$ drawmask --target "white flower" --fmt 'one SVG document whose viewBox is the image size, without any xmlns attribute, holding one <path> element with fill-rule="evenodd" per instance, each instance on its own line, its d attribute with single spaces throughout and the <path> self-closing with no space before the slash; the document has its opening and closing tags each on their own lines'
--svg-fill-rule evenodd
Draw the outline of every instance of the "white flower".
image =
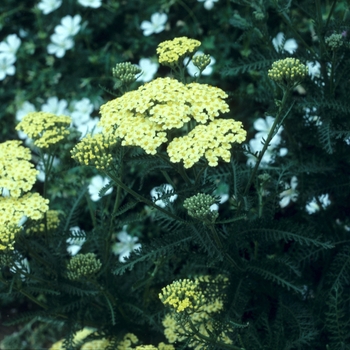
<svg viewBox="0 0 350 350">
<path fill-rule="evenodd" d="M 308 73 L 311 77 L 311 79 L 318 78 L 320 77 L 320 70 L 321 66 L 319 62 L 317 61 L 312 62 L 308 60 L 306 64 L 308 68 Z"/>
<path fill-rule="evenodd" d="M 101 0 L 78 0 L 78 3 L 85 7 L 98 8 L 100 7 L 102 3 Z"/>
<path fill-rule="evenodd" d="M 78 125 L 77 128 L 77 130 L 81 133 L 81 137 L 79 138 L 81 139 L 84 137 L 88 134 L 94 135 L 101 132 L 102 131 L 102 127 L 98 126 L 99 118 L 97 117 L 93 118 L 90 118 L 86 123 Z"/>
<path fill-rule="evenodd" d="M 12 34 L 8 36 L 4 42 L 3 40 L 0 44 L 0 52 L 1 54 L 9 56 L 10 58 L 14 57 L 16 61 L 16 54 L 19 47 L 21 43 L 21 39 L 15 34 Z"/>
<path fill-rule="evenodd" d="M 158 187 L 153 188 L 150 193 L 153 202 L 160 207 L 163 208 L 167 206 L 169 202 L 173 202 L 177 199 L 178 195 L 176 194 L 170 196 L 163 200 L 164 199 L 156 199 L 160 197 L 161 197 L 174 190 L 174 188 L 169 184 L 165 184 Z"/>
<path fill-rule="evenodd" d="M 61 6 L 62 2 L 62 0 L 41 0 L 39 4 L 38 3 L 38 8 L 46 15 L 54 11 Z"/>
<path fill-rule="evenodd" d="M 196 0 L 199 2 L 204 2 L 204 8 L 208 10 L 210 10 L 214 7 L 214 3 L 220 1 L 218 0 Z"/>
<path fill-rule="evenodd" d="M 119 255 L 119 261 L 121 262 L 125 262 L 125 259 L 129 257 L 130 253 L 134 250 L 137 250 L 141 248 L 141 244 L 135 242 L 139 241 L 137 237 L 133 237 L 128 234 L 126 230 L 126 226 L 124 226 L 122 231 L 118 233 L 116 237 L 117 237 L 120 242 L 116 243 L 112 245 L 112 252 L 117 255 Z"/>
<path fill-rule="evenodd" d="M 14 75 L 16 70 L 15 66 L 12 64 L 14 64 L 16 60 L 15 56 L 12 56 L 12 57 L 6 54 L 0 54 L 0 80 L 3 80 L 6 76 L 7 75 Z"/>
<path fill-rule="evenodd" d="M 192 77 L 200 75 L 199 74 L 199 69 L 193 64 L 192 59 L 188 65 L 187 64 L 190 58 L 188 57 L 186 57 L 183 62 L 186 67 L 188 72 Z M 206 67 L 202 73 L 202 75 L 209 75 L 212 73 L 213 69 L 213 67 L 216 61 L 214 57 L 212 56 L 210 56 L 211 61 L 210 62 L 208 66 Z M 194 55 L 193 57 L 200 55 L 203 55 L 204 53 L 200 51 L 197 51 Z"/>
<path fill-rule="evenodd" d="M 100 190 L 106 185 L 110 182 L 109 181 L 108 178 L 103 178 L 102 176 L 98 175 L 97 175 L 92 178 L 88 187 L 88 190 L 92 201 L 97 201 L 101 198 L 99 194 Z M 104 194 L 106 195 L 110 194 L 113 190 L 113 188 L 111 188 Z"/>
<path fill-rule="evenodd" d="M 88 122 L 90 118 L 90 114 L 91 114 L 94 108 L 93 104 L 91 102 L 88 98 L 84 98 L 76 102 L 74 106 L 74 110 L 71 114 L 72 119 L 74 124 L 77 126 Z"/>
<path fill-rule="evenodd" d="M 317 197 L 317 200 L 314 196 L 313 198 L 306 206 L 306 211 L 310 214 L 312 214 L 320 210 L 321 208 L 324 209 L 331 204 L 331 201 L 329 200 L 329 196 L 328 194 L 324 194 L 322 195 Z"/>
<path fill-rule="evenodd" d="M 18 272 L 16 271 L 21 271 L 21 270 L 27 274 L 31 273 L 30 272 L 30 267 L 27 258 L 23 258 L 22 260 L 17 260 L 14 262 L 15 268 L 14 266 L 10 267 L 10 271 L 14 273 Z M 25 275 L 21 274 L 20 275 L 21 279 L 24 280 L 26 279 Z"/>
<path fill-rule="evenodd" d="M 264 138 L 264 140 L 266 140 L 275 120 L 275 118 L 271 116 L 267 116 L 265 119 L 261 118 L 258 118 L 254 123 L 254 129 L 258 131 L 255 136 L 256 139 L 260 139 Z M 281 139 L 280 134 L 283 130 L 282 126 L 281 125 L 277 133 L 272 139 L 270 142 L 270 145 L 276 146 L 280 143 Z"/>
<path fill-rule="evenodd" d="M 298 45 L 295 39 L 291 39 L 285 40 L 285 38 L 284 33 L 281 32 L 277 34 L 277 35 L 272 41 L 274 47 L 277 52 L 281 52 L 286 51 L 291 54 L 293 54 L 296 50 L 298 47 Z M 284 46 L 283 44 L 284 42 Z"/>
<path fill-rule="evenodd" d="M 70 245 L 67 248 L 67 252 L 72 256 L 76 255 L 79 252 L 86 240 L 86 238 L 69 238 L 65 241 Z M 72 232 L 84 232 L 79 227 L 75 226 L 76 227 L 71 227 L 69 230 Z"/>
<path fill-rule="evenodd" d="M 68 105 L 67 101 L 63 99 L 61 100 L 57 100 L 59 99 L 55 96 L 47 99 L 47 102 L 41 107 L 41 111 L 45 112 L 52 113 L 58 116 L 62 115 L 66 115 L 68 114 L 68 110 L 66 109 Z"/>
<path fill-rule="evenodd" d="M 295 202 L 296 201 L 298 196 L 298 191 L 296 190 L 297 184 L 298 186 L 298 181 L 296 176 L 293 176 L 291 180 L 290 185 L 286 183 L 285 184 L 285 191 L 281 192 L 279 196 L 281 199 L 279 203 L 282 209 L 283 208 L 287 206 L 288 206 L 291 201 Z"/>
<path fill-rule="evenodd" d="M 148 82 L 152 80 L 158 69 L 159 65 L 159 64 L 155 62 L 152 62 L 152 60 L 148 58 L 141 58 L 139 62 L 139 67 L 142 71 L 142 75 L 137 79 L 143 82 Z"/>
<path fill-rule="evenodd" d="M 65 55 L 66 51 L 71 49 L 74 45 L 74 41 L 71 38 L 62 36 L 56 33 L 55 33 L 51 35 L 50 40 L 51 38 L 51 43 L 47 46 L 47 50 L 49 54 L 55 54 L 56 57 L 61 58 Z"/>
<path fill-rule="evenodd" d="M 28 114 L 28 113 L 35 112 L 36 110 L 34 105 L 28 101 L 25 101 L 17 111 L 15 116 L 17 121 L 20 122 L 24 116 Z"/>
<path fill-rule="evenodd" d="M 144 36 L 148 36 L 154 33 L 158 33 L 162 32 L 165 28 L 165 23 L 167 22 L 168 16 L 164 13 L 157 13 L 159 12 L 152 14 L 151 18 L 151 22 L 147 21 L 143 21 L 141 24 L 140 28 L 143 30 L 143 34 Z"/>
<path fill-rule="evenodd" d="M 80 25 L 81 17 L 80 15 L 75 15 L 74 17 L 67 15 L 61 19 L 61 24 L 55 27 L 55 33 L 65 38 L 71 37 L 77 34 L 79 31 L 81 27 Z"/>
</svg>

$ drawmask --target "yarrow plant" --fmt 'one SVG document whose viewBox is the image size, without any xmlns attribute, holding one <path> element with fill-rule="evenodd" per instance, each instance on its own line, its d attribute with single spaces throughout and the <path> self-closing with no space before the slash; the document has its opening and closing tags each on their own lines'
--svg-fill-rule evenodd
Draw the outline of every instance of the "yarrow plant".
<svg viewBox="0 0 350 350">
<path fill-rule="evenodd" d="M 348 116 L 349 14 L 341 1 L 307 2 L 194 1 L 192 7 L 177 1 L 148 2 L 149 12 L 140 17 L 139 1 L 83 0 L 67 2 L 38 0 L 34 3 L 3 1 L 0 19 L 0 115 L 2 122 L 0 148 L 0 273 L 1 312 L 9 325 L 17 325 L 19 331 L 0 340 L 0 349 L 104 350 L 145 349 L 171 350 L 178 349 L 345 349 L 350 340 L 350 326 L 346 317 L 350 299 L 349 276 L 349 159 L 350 122 Z"/>
</svg>

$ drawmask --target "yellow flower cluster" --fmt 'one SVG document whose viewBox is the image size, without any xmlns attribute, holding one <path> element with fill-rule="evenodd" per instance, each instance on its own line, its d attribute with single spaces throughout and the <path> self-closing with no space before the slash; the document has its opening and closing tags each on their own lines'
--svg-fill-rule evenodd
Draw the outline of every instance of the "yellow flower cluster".
<svg viewBox="0 0 350 350">
<path fill-rule="evenodd" d="M 17 126 L 16 129 L 22 131 L 34 140 L 35 145 L 40 148 L 48 148 L 53 145 L 64 139 L 69 133 L 67 129 L 71 123 L 71 118 L 67 116 L 56 116 L 55 114 L 44 112 L 32 112 L 27 114 Z"/>
<path fill-rule="evenodd" d="M 138 340 L 137 336 L 131 333 L 127 333 L 124 337 L 122 341 L 117 345 L 117 350 L 130 350 L 134 349 L 132 346 L 132 345 L 137 343 L 138 341 Z"/>
<path fill-rule="evenodd" d="M 0 144 L 0 167 L 1 171 L 0 176 L 0 195 L 5 195 L 8 190 L 10 195 L 10 196 L 18 198 L 23 192 L 27 192 L 31 190 L 36 180 L 36 175 L 40 172 L 34 168 L 34 165 L 29 162 L 31 158 L 31 154 L 29 149 L 22 146 L 21 141 L 11 140 Z"/>
<path fill-rule="evenodd" d="M 175 138 L 170 142 L 167 151 L 171 162 L 176 163 L 182 160 L 184 161 L 184 167 L 189 168 L 199 161 L 202 156 L 206 158 L 210 166 L 214 167 L 218 165 L 219 158 L 222 158 L 226 162 L 230 162 L 232 143 L 242 143 L 246 138 L 246 132 L 242 127 L 242 123 L 231 119 L 217 119 L 207 125 L 198 125 L 190 132 L 186 136 Z"/>
<path fill-rule="evenodd" d="M 55 230 L 58 226 L 60 222 L 59 216 L 61 212 L 54 210 L 50 210 L 46 212 L 46 226 L 49 231 L 51 230 Z M 45 230 L 45 223 L 42 221 L 36 225 L 28 229 L 27 232 L 34 233 L 43 233 Z"/>
<path fill-rule="evenodd" d="M 202 301 L 196 309 L 191 309 L 183 319 L 178 317 L 179 313 L 174 310 L 165 316 L 163 321 L 163 325 L 165 328 L 164 333 L 169 342 L 172 343 L 190 339 L 189 346 L 194 348 L 197 350 L 206 349 L 201 338 L 193 334 L 193 327 L 203 336 L 209 337 L 211 332 L 214 331 L 214 326 L 211 318 L 211 314 L 219 312 L 223 309 L 223 289 L 227 286 L 228 280 L 225 276 L 220 275 L 215 278 L 208 276 L 201 276 L 197 278 L 191 283 L 187 283 L 189 286 L 196 285 L 196 289 L 202 294 Z M 232 344 L 231 340 L 224 331 L 218 336 L 217 340 L 226 344 Z"/>
<path fill-rule="evenodd" d="M 201 44 L 201 42 L 194 39 L 190 39 L 186 37 L 179 37 L 172 40 L 168 40 L 163 42 L 159 44 L 156 51 L 159 56 L 159 63 L 167 65 L 173 65 L 177 63 L 186 56 L 192 55 Z"/>
<path fill-rule="evenodd" d="M 181 312 L 187 309 L 195 310 L 199 308 L 204 301 L 204 296 L 200 289 L 197 281 L 192 281 L 188 279 L 181 280 L 175 281 L 173 283 L 161 289 L 163 290 L 159 293 L 159 297 L 163 304 L 171 306 L 176 312 Z"/>
<path fill-rule="evenodd" d="M 307 76 L 308 72 L 308 68 L 297 59 L 293 58 L 287 58 L 285 59 L 279 60 L 273 63 L 271 68 L 268 72 L 269 78 L 278 83 L 281 83 L 282 85 L 291 86 L 297 85 L 299 83 Z"/>
<path fill-rule="evenodd" d="M 98 169 L 106 169 L 112 162 L 113 158 L 110 152 L 112 148 L 117 142 L 116 138 L 111 137 L 110 135 L 98 134 L 93 136 L 90 134 L 84 138 L 75 146 L 71 152 L 73 158 L 81 164 L 87 165 L 94 166 Z"/>
<path fill-rule="evenodd" d="M 142 86 L 137 90 L 126 93 L 122 97 L 112 100 L 101 106 L 100 112 L 102 116 L 99 124 L 103 127 L 106 133 L 111 133 L 116 137 L 122 138 L 122 146 L 139 146 L 145 150 L 147 154 L 156 154 L 156 149 L 162 144 L 168 141 L 166 130 L 175 129 L 180 129 L 188 122 L 193 119 L 199 123 L 205 123 L 210 120 L 213 121 L 219 114 L 219 112 L 224 113 L 230 111 L 227 104 L 223 99 L 228 96 L 221 89 L 204 84 L 193 83 L 188 85 L 185 85 L 175 79 L 167 78 L 159 78 L 151 82 Z"/>
<path fill-rule="evenodd" d="M 8 141 L 0 145 L 0 204 L 0 250 L 13 249 L 15 236 L 21 229 L 20 224 L 23 219 L 30 218 L 34 220 L 38 220 L 42 218 L 44 214 L 48 209 L 48 200 L 44 199 L 37 193 L 27 193 L 34 185 L 38 171 L 33 169 L 33 165 L 29 162 L 30 158 L 30 151 L 22 146 L 20 141 Z"/>
</svg>

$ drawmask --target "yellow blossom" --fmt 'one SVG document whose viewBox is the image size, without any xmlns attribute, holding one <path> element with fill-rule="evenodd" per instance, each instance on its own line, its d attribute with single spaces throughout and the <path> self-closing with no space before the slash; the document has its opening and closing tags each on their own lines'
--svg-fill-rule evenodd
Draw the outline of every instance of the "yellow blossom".
<svg viewBox="0 0 350 350">
<path fill-rule="evenodd" d="M 177 63 L 185 57 L 192 55 L 201 44 L 201 42 L 194 39 L 190 39 L 186 37 L 179 37 L 172 40 L 168 40 L 163 42 L 158 45 L 157 49 L 157 53 L 159 56 L 159 63 L 166 65 L 173 65 Z"/>
<path fill-rule="evenodd" d="M 50 210 L 46 212 L 46 226 L 48 230 L 55 230 L 58 226 L 60 222 L 59 216 L 61 212 L 54 210 Z M 41 233 L 45 231 L 45 223 L 42 221 L 27 230 L 27 232 L 34 233 Z"/>
<path fill-rule="evenodd" d="M 0 144 L 0 167 L 1 171 L 0 176 L 0 195 L 4 193 L 4 190 L 8 190 L 11 197 L 15 197 L 18 198 L 23 192 L 27 192 L 31 190 L 36 180 L 36 175 L 40 172 L 35 169 L 33 164 L 28 161 L 31 159 L 31 154 L 29 149 L 22 146 L 21 141 L 11 140 Z"/>
<path fill-rule="evenodd" d="M 48 148 L 64 139 L 69 133 L 67 129 L 71 123 L 71 118 L 67 116 L 56 116 L 55 114 L 44 112 L 32 112 L 27 114 L 17 126 L 16 129 L 22 131 L 34 140 L 35 145 L 40 148 Z"/>
<path fill-rule="evenodd" d="M 138 340 L 137 336 L 131 333 L 127 333 L 124 337 L 122 341 L 118 343 L 117 348 L 116 350 L 132 350 L 135 348 L 131 347 L 132 345 L 137 343 L 138 341 Z"/>
<path fill-rule="evenodd" d="M 218 165 L 219 158 L 223 159 L 225 162 L 229 162 L 231 157 L 231 151 L 232 143 L 242 143 L 246 137 L 246 132 L 242 127 L 242 123 L 231 119 L 216 119 L 207 125 L 198 125 L 191 131 L 186 136 L 174 138 L 169 144 L 167 150 L 171 162 L 176 163 L 183 160 L 185 168 L 189 168 L 199 161 L 203 155 L 207 160 L 209 165 L 210 166 L 214 167 Z"/>
</svg>

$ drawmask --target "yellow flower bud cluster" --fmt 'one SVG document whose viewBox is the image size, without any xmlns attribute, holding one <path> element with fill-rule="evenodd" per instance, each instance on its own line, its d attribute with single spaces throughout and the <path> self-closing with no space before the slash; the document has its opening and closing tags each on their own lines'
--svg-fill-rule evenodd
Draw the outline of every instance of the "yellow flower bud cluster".
<svg viewBox="0 0 350 350">
<path fill-rule="evenodd" d="M 142 71 L 140 68 L 135 65 L 134 65 L 129 62 L 122 62 L 124 63 L 120 63 L 116 64 L 116 67 L 112 69 L 113 75 L 116 78 L 120 80 L 125 84 L 129 84 L 135 81 L 136 81 L 136 75 L 141 73 Z"/>
<path fill-rule="evenodd" d="M 95 253 L 89 253 L 85 254 L 79 254 L 71 258 L 67 266 L 67 275 L 70 280 L 77 280 L 86 277 L 95 275 L 101 268 L 102 264 L 99 259 L 97 259 Z"/>
<path fill-rule="evenodd" d="M 90 134 L 84 138 L 71 150 L 72 158 L 79 162 L 81 164 L 87 165 L 94 166 L 98 169 L 106 169 L 111 163 L 113 159 L 112 155 L 110 153 L 113 147 L 117 142 L 116 138 L 109 135 L 97 134 L 93 136 Z"/>
<path fill-rule="evenodd" d="M 21 223 L 28 218 L 35 220 L 40 220 L 48 209 L 48 200 L 44 199 L 37 193 L 29 193 L 35 182 L 38 172 L 29 161 L 31 157 L 30 150 L 22 146 L 20 141 L 7 141 L 0 144 L 0 167 L 1 171 L 0 176 L 0 250 L 13 249 L 13 246 L 16 234 L 21 231 Z"/>
<path fill-rule="evenodd" d="M 69 130 L 67 130 L 71 123 L 71 118 L 67 116 L 56 116 L 55 114 L 44 112 L 31 112 L 24 117 L 21 122 L 17 125 L 16 130 L 24 132 L 29 137 L 34 140 L 34 144 L 39 148 L 43 148 L 44 149 L 56 144 L 65 138 L 69 134 Z"/>
<path fill-rule="evenodd" d="M 164 334 L 170 343 L 181 341 L 189 341 L 188 346 L 197 350 L 203 349 L 204 344 L 200 336 L 195 335 L 199 334 L 208 338 L 214 330 L 214 325 L 212 321 L 212 314 L 220 312 L 223 308 L 223 298 L 225 295 L 224 290 L 227 286 L 228 282 L 228 278 L 219 274 L 216 278 L 209 276 L 201 276 L 196 278 L 190 283 L 186 283 L 192 291 L 194 285 L 197 293 L 201 294 L 201 301 L 196 308 L 190 309 L 184 309 L 189 311 L 184 316 L 175 309 L 166 315 L 162 323 L 165 328 Z M 226 344 L 232 344 L 232 340 L 228 337 L 226 333 L 232 330 L 227 328 L 226 331 L 222 331 L 216 340 Z M 170 285 L 165 288 L 168 295 L 171 290 Z M 164 304 L 164 292 L 160 297 Z M 198 333 L 192 332 L 194 327 Z"/>
<path fill-rule="evenodd" d="M 269 78 L 278 83 L 287 87 L 295 86 L 301 82 L 308 74 L 308 70 L 307 66 L 301 63 L 299 59 L 291 58 L 287 58 L 285 59 L 279 60 L 273 63 L 271 68 L 268 72 Z"/>
<path fill-rule="evenodd" d="M 161 64 L 173 66 L 185 57 L 192 55 L 201 44 L 201 42 L 194 39 L 190 39 L 186 37 L 179 37 L 172 40 L 168 40 L 163 42 L 159 44 L 156 51 L 159 56 L 159 63 Z"/>
<path fill-rule="evenodd" d="M 160 299 L 164 305 L 168 305 L 172 307 L 176 312 L 181 312 L 187 309 L 193 310 L 198 309 L 199 306 L 204 303 L 204 296 L 198 286 L 198 282 L 189 280 L 188 279 L 181 280 L 175 281 L 171 284 L 163 288 L 159 296 Z"/>
<path fill-rule="evenodd" d="M 46 227 L 48 231 L 54 230 L 57 228 L 60 222 L 59 216 L 61 212 L 54 210 L 50 210 L 46 212 Z M 29 228 L 27 231 L 29 233 L 43 233 L 45 230 L 45 223 L 42 219 L 41 222 L 40 222 L 34 226 Z"/>
<path fill-rule="evenodd" d="M 194 56 L 192 59 L 193 64 L 200 70 L 201 73 L 210 63 L 211 61 L 210 55 L 208 54 L 202 54 L 200 55 Z"/>
<path fill-rule="evenodd" d="M 8 190 L 11 197 L 15 197 L 18 198 L 23 192 L 27 192 L 31 190 L 36 180 L 36 175 L 40 172 L 34 168 L 34 164 L 30 163 L 31 155 L 30 150 L 22 146 L 22 141 L 12 140 L 0 144 L 0 167 L 1 171 L 0 176 L 0 195 L 6 195 Z"/>
<path fill-rule="evenodd" d="M 186 136 L 174 138 L 169 144 L 167 151 L 170 158 L 171 162 L 176 163 L 183 160 L 185 168 L 191 168 L 203 156 L 206 158 L 210 166 L 214 167 L 218 165 L 219 158 L 223 159 L 226 163 L 230 161 L 231 153 L 230 151 L 233 143 L 242 143 L 246 138 L 246 132 L 242 127 L 242 123 L 231 119 L 217 119 L 207 125 L 198 125 L 191 131 Z"/>
</svg>

